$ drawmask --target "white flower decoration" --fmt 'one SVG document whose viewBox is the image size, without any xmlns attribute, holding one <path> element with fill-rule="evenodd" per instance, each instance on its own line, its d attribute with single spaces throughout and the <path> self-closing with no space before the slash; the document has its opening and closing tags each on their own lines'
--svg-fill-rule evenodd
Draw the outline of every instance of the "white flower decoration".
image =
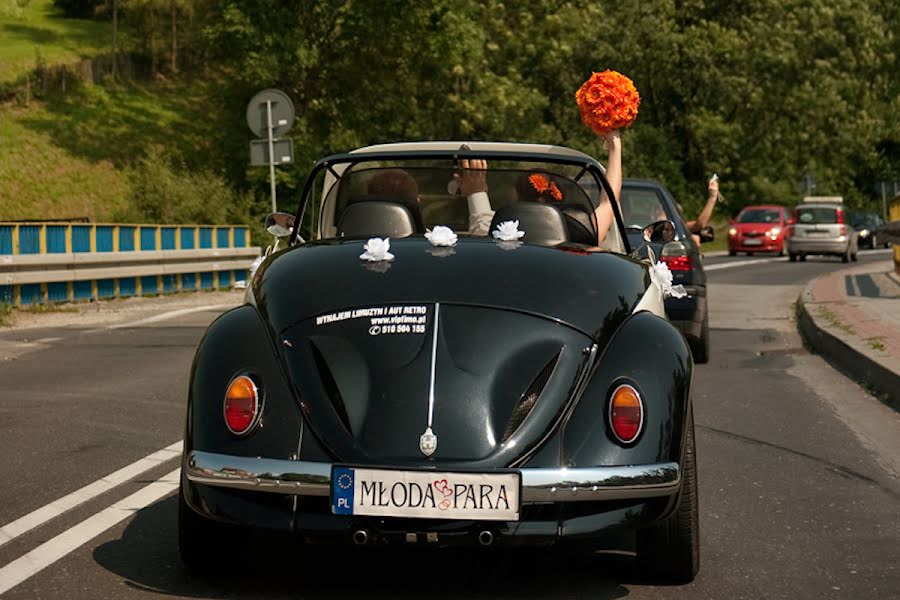
<svg viewBox="0 0 900 600">
<path fill-rule="evenodd" d="M 518 229 L 519 222 L 517 219 L 512 221 L 505 221 L 498 224 L 497 228 L 493 230 L 492 234 L 494 238 L 503 241 L 517 241 L 525 235 L 525 232 Z"/>
<path fill-rule="evenodd" d="M 383 261 L 389 261 L 394 259 L 394 255 L 389 252 L 390 248 L 390 237 L 382 239 L 380 238 L 371 238 L 364 246 L 365 252 L 359 256 L 361 259 L 374 262 Z"/>
<path fill-rule="evenodd" d="M 663 262 L 659 261 L 650 265 L 649 273 L 652 281 L 661 289 L 664 297 L 669 297 L 682 298 L 688 295 L 685 289 L 682 285 L 672 286 L 673 276 L 668 266 Z"/>
<path fill-rule="evenodd" d="M 434 229 L 425 233 L 425 237 L 430 241 L 433 246 L 440 247 L 440 246 L 447 247 L 455 245 L 458 240 L 457 234 L 449 227 L 439 225 L 432 228 Z"/>
</svg>

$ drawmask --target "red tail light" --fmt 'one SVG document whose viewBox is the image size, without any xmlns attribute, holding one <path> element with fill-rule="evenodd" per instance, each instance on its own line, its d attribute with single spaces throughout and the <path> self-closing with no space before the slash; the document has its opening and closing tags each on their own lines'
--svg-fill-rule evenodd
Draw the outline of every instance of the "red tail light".
<svg viewBox="0 0 900 600">
<path fill-rule="evenodd" d="M 846 235 L 846 227 L 845 225 L 841 225 L 839 229 L 839 235 L 842 236 Z"/>
<path fill-rule="evenodd" d="M 671 271 L 692 271 L 692 262 L 690 256 L 669 256 L 663 255 L 660 260 L 667 265 Z"/>
<path fill-rule="evenodd" d="M 611 429 L 616 439 L 623 444 L 629 444 L 635 441 L 641 432 L 643 421 L 643 406 L 641 397 L 637 390 L 630 385 L 624 384 L 617 387 L 613 392 L 610 399 L 609 418 Z"/>
<path fill-rule="evenodd" d="M 236 435 L 242 435 L 248 432 L 256 422 L 259 412 L 259 395 L 257 386 L 247 375 L 240 375 L 232 380 L 227 389 L 224 402 L 224 417 L 227 428 Z"/>
<path fill-rule="evenodd" d="M 844 223 L 843 213 L 841 209 L 837 207 L 836 212 L 836 223 L 840 224 Z M 842 235 L 844 234 L 842 230 Z"/>
</svg>

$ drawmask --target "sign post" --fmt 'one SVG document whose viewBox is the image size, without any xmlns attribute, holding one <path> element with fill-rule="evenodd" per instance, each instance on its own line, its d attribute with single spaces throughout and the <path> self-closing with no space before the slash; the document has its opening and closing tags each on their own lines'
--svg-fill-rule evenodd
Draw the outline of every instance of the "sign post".
<svg viewBox="0 0 900 600">
<path fill-rule="evenodd" d="M 258 92 L 248 103 L 246 114 L 248 126 L 261 139 L 250 141 L 250 157 L 252 166 L 269 166 L 272 213 L 277 212 L 275 164 L 293 164 L 293 144 L 290 138 L 281 139 L 292 127 L 295 116 L 293 104 L 288 96 L 279 90 L 268 89 Z"/>
</svg>

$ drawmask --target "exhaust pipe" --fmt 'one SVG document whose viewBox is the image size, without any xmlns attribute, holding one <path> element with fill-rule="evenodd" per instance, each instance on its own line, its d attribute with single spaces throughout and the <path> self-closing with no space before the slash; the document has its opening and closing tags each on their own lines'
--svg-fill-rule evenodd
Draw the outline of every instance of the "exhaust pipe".
<svg viewBox="0 0 900 600">
<path fill-rule="evenodd" d="M 479 543 L 483 546 L 490 546 L 493 542 L 494 537 L 492 532 L 488 530 L 485 530 L 479 533 L 478 538 Z"/>
<path fill-rule="evenodd" d="M 368 534 L 366 530 L 360 529 L 354 533 L 352 537 L 353 541 L 356 545 L 365 545 L 368 541 Z"/>
</svg>

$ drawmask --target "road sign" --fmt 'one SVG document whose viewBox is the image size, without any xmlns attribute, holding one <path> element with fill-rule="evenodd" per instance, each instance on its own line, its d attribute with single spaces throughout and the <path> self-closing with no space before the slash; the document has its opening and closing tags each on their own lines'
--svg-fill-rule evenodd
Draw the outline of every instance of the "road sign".
<svg viewBox="0 0 900 600">
<path fill-rule="evenodd" d="M 251 99 L 247 107 L 246 116 L 248 125 L 255 135 L 262 138 L 267 138 L 269 134 L 268 107 L 271 104 L 272 136 L 277 138 L 286 134 L 294 124 L 295 115 L 293 103 L 288 96 L 279 90 L 267 89 L 259 92 Z"/>
<path fill-rule="evenodd" d="M 290 137 L 272 141 L 274 160 L 274 165 L 293 164 L 293 141 Z M 251 166 L 269 166 L 270 162 L 269 155 L 269 144 L 268 140 L 254 140 L 250 142 L 250 156 Z"/>
</svg>

